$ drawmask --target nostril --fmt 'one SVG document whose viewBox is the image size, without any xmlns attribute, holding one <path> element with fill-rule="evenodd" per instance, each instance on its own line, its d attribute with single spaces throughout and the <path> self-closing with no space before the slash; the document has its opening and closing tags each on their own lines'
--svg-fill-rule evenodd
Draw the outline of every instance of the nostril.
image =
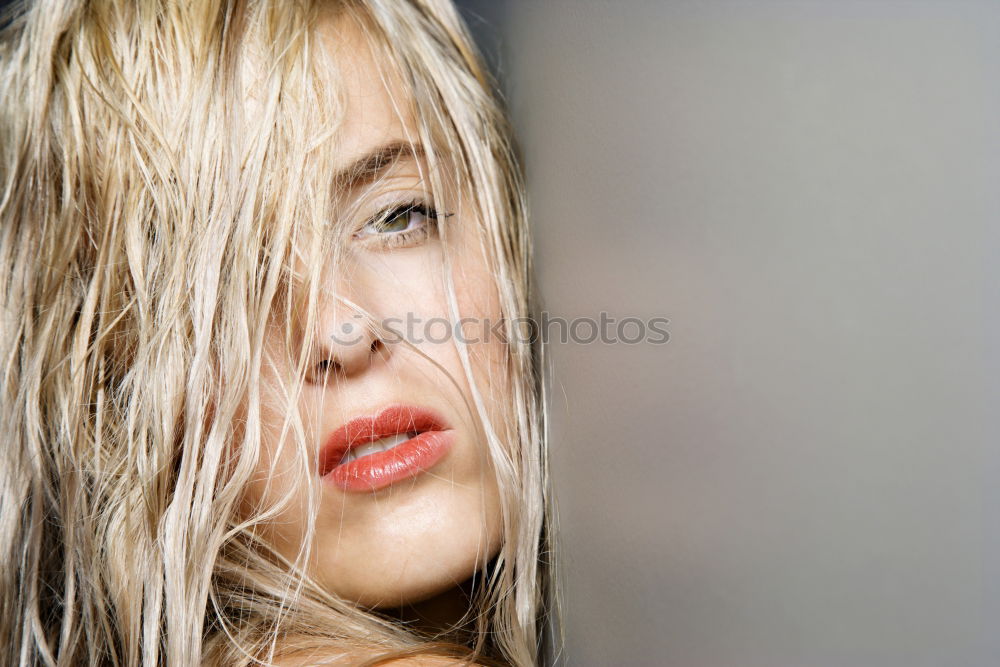
<svg viewBox="0 0 1000 667">
<path fill-rule="evenodd" d="M 373 354 L 380 352 L 383 347 L 384 347 L 384 343 L 379 338 L 375 338 L 372 342 L 370 346 L 370 352 Z"/>
</svg>

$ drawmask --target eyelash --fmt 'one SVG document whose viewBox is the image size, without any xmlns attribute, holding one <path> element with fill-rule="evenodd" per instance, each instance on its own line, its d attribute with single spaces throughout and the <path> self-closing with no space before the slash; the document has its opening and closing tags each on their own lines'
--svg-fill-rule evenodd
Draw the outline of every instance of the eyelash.
<svg viewBox="0 0 1000 667">
<path fill-rule="evenodd" d="M 364 243 L 373 243 L 381 249 L 391 249 L 415 246 L 432 237 L 437 235 L 439 223 L 442 218 L 450 217 L 452 213 L 440 213 L 432 206 L 417 200 L 413 200 L 406 203 L 393 205 L 384 209 L 370 219 L 354 234 L 354 238 Z M 424 222 L 417 228 L 393 232 L 379 231 L 364 233 L 369 226 L 383 225 L 401 216 L 416 213 L 424 216 Z"/>
</svg>

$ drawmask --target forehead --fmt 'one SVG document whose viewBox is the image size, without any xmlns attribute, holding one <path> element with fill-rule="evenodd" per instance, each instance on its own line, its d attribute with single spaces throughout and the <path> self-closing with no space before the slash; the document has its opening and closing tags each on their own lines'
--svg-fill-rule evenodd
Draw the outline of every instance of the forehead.
<svg viewBox="0 0 1000 667">
<path fill-rule="evenodd" d="M 400 142 L 416 142 L 409 94 L 394 69 L 383 62 L 379 62 L 368 37 L 356 18 L 348 13 L 334 18 L 324 18 L 317 27 L 321 71 L 330 75 L 333 80 L 329 90 L 338 90 L 343 107 L 337 142 L 338 163 L 345 165 L 378 146 Z"/>
</svg>

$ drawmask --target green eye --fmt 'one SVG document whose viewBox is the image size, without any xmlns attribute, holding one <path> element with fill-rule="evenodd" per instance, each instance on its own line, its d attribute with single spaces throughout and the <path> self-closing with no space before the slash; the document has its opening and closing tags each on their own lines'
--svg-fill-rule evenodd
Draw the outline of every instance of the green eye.
<svg viewBox="0 0 1000 667">
<path fill-rule="evenodd" d="M 355 239 L 365 243 L 369 247 L 387 249 L 409 247 L 419 244 L 437 234 L 437 224 L 439 218 L 447 217 L 452 214 L 440 214 L 433 207 L 414 201 L 385 209 L 365 223 L 354 235 Z"/>
<path fill-rule="evenodd" d="M 364 225 L 358 233 L 359 237 L 387 234 L 396 234 L 418 229 L 426 225 L 429 220 L 437 220 L 437 212 L 423 205 L 412 203 L 403 205 L 398 206 L 386 212 L 381 213 Z"/>
<path fill-rule="evenodd" d="M 429 217 L 422 207 L 408 207 L 403 210 L 397 210 L 391 213 L 389 217 L 376 225 L 378 232 L 401 232 L 407 230 L 413 225 L 423 224 L 425 222 L 424 218 Z"/>
</svg>

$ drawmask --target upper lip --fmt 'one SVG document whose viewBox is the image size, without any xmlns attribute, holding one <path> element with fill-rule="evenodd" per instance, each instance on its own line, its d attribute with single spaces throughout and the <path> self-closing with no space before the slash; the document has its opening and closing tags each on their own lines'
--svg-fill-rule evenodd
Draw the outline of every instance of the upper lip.
<svg viewBox="0 0 1000 667">
<path fill-rule="evenodd" d="M 376 414 L 361 416 L 350 420 L 330 434 L 324 442 L 319 455 L 319 471 L 321 476 L 326 475 L 341 462 L 344 456 L 350 449 L 387 437 L 403 433 L 413 432 L 442 431 L 451 429 L 446 421 L 435 412 L 427 408 L 416 406 L 399 404 L 387 407 Z"/>
</svg>

